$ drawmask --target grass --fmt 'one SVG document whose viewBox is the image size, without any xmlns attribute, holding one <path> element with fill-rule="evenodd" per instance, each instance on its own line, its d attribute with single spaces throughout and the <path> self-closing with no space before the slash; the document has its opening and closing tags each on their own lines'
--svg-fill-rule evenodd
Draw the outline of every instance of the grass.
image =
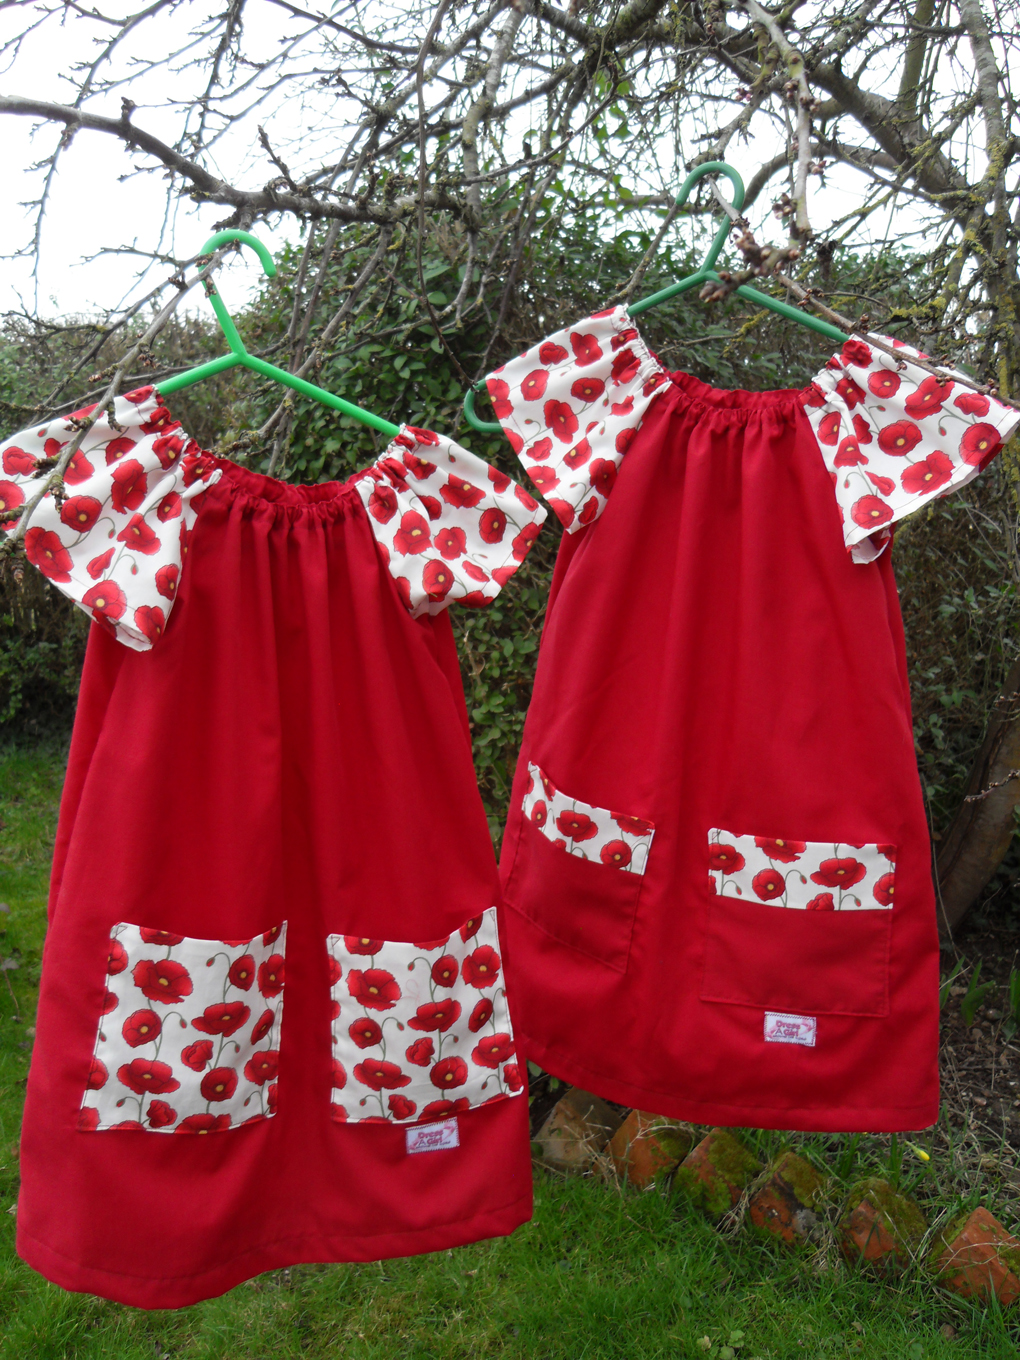
<svg viewBox="0 0 1020 1360">
<path fill-rule="evenodd" d="M 342 1357 L 346 1360 L 472 1360 L 483 1354 L 526 1360 L 930 1360 L 977 1356 L 1015 1360 L 1020 1342 L 1020 1306 L 1003 1314 L 947 1295 L 919 1270 L 894 1280 L 877 1280 L 843 1266 L 829 1241 L 810 1251 L 788 1251 L 737 1227 L 719 1232 L 676 1196 L 657 1189 L 641 1193 L 589 1179 L 556 1180 L 537 1173 L 535 1219 L 512 1236 L 426 1257 L 359 1265 L 301 1266 L 264 1275 L 215 1300 L 174 1312 L 146 1312 L 59 1290 L 20 1262 L 13 1249 L 17 1134 L 29 1055 L 44 924 L 46 885 L 62 771 L 62 751 L 51 748 L 0 752 L 0 903 L 0 956 L 17 964 L 0 985 L 0 1360 L 287 1360 L 291 1357 Z M 957 1169 L 943 1143 L 932 1144 L 933 1160 L 927 1164 L 902 1140 L 804 1138 L 796 1146 L 849 1180 L 876 1170 L 898 1176 L 905 1189 L 945 1206 L 983 1197 L 1001 1215 L 1010 1191 L 975 1174 L 964 1138 Z M 780 1146 L 780 1135 L 754 1132 L 746 1138 L 762 1157 Z"/>
</svg>

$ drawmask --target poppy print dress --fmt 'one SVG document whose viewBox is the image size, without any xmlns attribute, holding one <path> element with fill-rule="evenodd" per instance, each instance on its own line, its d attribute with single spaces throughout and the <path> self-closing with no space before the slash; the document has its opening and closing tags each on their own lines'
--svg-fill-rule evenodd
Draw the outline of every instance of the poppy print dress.
<svg viewBox="0 0 1020 1360">
<path fill-rule="evenodd" d="M 975 477 L 1016 426 L 1020 413 L 910 362 L 917 352 L 897 345 L 895 359 L 862 339 L 851 339 L 805 391 L 723 391 L 662 367 L 621 307 L 558 333 L 491 375 L 487 388 L 511 444 L 564 526 L 501 859 L 518 1037 L 529 1057 L 557 1076 L 629 1106 L 701 1123 L 826 1131 L 918 1130 L 937 1118 L 937 939 L 929 841 L 915 761 L 903 630 L 888 546 L 894 520 Z"/>
<path fill-rule="evenodd" d="M 189 440 L 151 387 L 116 400 L 114 425 L 102 417 L 88 432 L 65 477 L 66 496 L 41 502 L 24 536 L 29 560 L 93 617 L 61 808 L 35 1041 L 21 1145 L 18 1252 L 52 1282 L 142 1307 L 178 1307 L 221 1292 L 261 1271 L 300 1262 L 365 1260 L 430 1251 L 509 1232 L 531 1215 L 531 1182 L 525 1080 L 508 1009 L 498 925 L 499 877 L 472 764 L 467 717 L 447 606 L 485 606 L 519 567 L 546 513 L 528 492 L 445 437 L 405 426 L 374 465 L 343 483 L 291 487 L 207 454 Z M 72 420 L 61 419 L 0 444 L 0 499 L 14 507 L 29 497 L 38 466 L 74 436 Z"/>
</svg>

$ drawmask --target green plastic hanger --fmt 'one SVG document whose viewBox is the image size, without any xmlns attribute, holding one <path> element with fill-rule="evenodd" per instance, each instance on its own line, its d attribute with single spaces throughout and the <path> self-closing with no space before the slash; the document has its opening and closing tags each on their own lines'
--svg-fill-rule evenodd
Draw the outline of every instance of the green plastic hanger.
<svg viewBox="0 0 1020 1360">
<path fill-rule="evenodd" d="M 231 367 L 241 365 L 288 386 L 301 393 L 356 419 L 390 437 L 399 434 L 399 427 L 370 412 L 253 355 L 247 351 L 213 281 L 207 278 L 204 282 L 205 289 L 230 349 L 229 353 L 172 377 L 158 384 L 159 394 L 166 396 Z M 266 275 L 272 278 L 276 273 L 275 265 L 266 247 L 250 233 L 239 230 L 224 230 L 213 235 L 203 248 L 202 254 L 208 254 L 229 241 L 236 240 L 251 247 L 258 255 Z"/>
<path fill-rule="evenodd" d="M 711 280 L 723 282 L 714 267 L 731 228 L 730 219 L 724 215 L 704 262 L 696 272 L 629 306 L 627 310 L 628 316 L 634 317 L 675 296 Z M 740 285 L 734 291 L 741 296 L 842 344 L 849 338 L 833 325 L 747 285 Z M 734 168 L 723 162 L 708 162 L 696 168 L 686 179 L 676 200 L 676 207 L 683 207 L 695 184 L 707 174 L 724 174 L 730 179 L 734 190 L 731 206 L 739 212 L 743 205 L 745 193 L 742 179 Z M 480 421 L 475 412 L 475 392 L 484 389 L 484 379 L 468 390 L 464 400 L 464 415 L 469 425 L 477 431 L 488 434 L 500 433 L 502 427 L 498 423 Z"/>
</svg>

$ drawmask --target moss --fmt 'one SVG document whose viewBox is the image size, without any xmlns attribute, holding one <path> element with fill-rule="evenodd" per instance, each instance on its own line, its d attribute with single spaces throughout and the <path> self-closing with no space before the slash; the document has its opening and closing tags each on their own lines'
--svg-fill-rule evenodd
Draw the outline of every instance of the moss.
<svg viewBox="0 0 1020 1360">
<path fill-rule="evenodd" d="M 869 1177 L 853 1185 L 849 1194 L 849 1205 L 851 1210 L 862 1201 L 868 1201 L 882 1218 L 888 1232 L 906 1246 L 916 1249 L 927 1229 L 927 1224 L 919 1208 L 914 1202 L 893 1189 L 889 1183 L 877 1177 Z"/>
<path fill-rule="evenodd" d="M 726 1129 L 713 1129 L 691 1155 L 698 1160 L 691 1166 L 690 1159 L 679 1167 L 675 1179 L 686 1189 L 692 1200 L 712 1216 L 718 1218 L 730 1210 L 733 1200 L 731 1189 L 741 1191 L 750 1179 L 761 1170 L 760 1164 L 744 1145 Z M 699 1173 L 702 1166 L 710 1173 L 710 1179 L 705 1181 Z"/>
<path fill-rule="evenodd" d="M 774 1161 L 769 1169 L 772 1174 L 777 1175 L 791 1188 L 799 1202 L 806 1207 L 812 1207 L 827 1179 L 804 1158 L 786 1148 Z"/>
<path fill-rule="evenodd" d="M 939 1232 L 928 1258 L 930 1267 L 942 1274 L 955 1274 L 958 1267 L 953 1267 L 946 1271 L 939 1267 L 939 1257 L 951 1245 L 970 1219 L 973 1209 L 961 1212 L 948 1222 Z M 1020 1246 L 997 1244 L 997 1256 L 1004 1266 L 1020 1278 Z"/>
</svg>

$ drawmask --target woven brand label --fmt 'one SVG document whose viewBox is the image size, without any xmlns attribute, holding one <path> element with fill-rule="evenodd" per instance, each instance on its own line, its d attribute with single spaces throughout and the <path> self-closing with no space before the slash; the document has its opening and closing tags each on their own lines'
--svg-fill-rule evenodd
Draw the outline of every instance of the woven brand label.
<svg viewBox="0 0 1020 1360">
<path fill-rule="evenodd" d="M 789 1043 L 810 1046 L 816 1045 L 817 1018 L 790 1014 L 766 1012 L 764 1023 L 764 1037 L 766 1042 Z"/>
<path fill-rule="evenodd" d="M 459 1146 L 459 1137 L 458 1122 L 455 1117 L 438 1123 L 408 1127 L 406 1131 L 406 1153 L 417 1153 L 455 1148 Z"/>
</svg>

